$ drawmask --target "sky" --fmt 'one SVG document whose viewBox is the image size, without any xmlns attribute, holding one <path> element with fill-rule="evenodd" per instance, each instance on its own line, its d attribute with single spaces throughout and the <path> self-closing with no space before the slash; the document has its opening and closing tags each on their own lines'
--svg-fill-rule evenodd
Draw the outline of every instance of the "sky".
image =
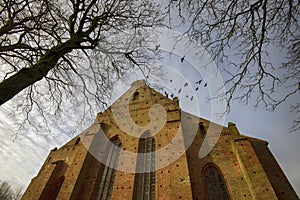
<svg viewBox="0 0 300 200">
<path fill-rule="evenodd" d="M 300 131 L 289 133 L 289 129 L 296 116 L 289 112 L 289 104 L 299 101 L 299 94 L 290 99 L 273 112 L 267 111 L 260 107 L 256 108 L 251 104 L 247 105 L 236 102 L 233 103 L 231 112 L 219 122 L 226 126 L 229 121 L 235 123 L 242 134 L 268 141 L 270 149 L 289 180 L 300 197 L 300 161 L 299 157 L 300 147 Z M 2 139 L 0 141 L 0 179 L 10 182 L 13 186 L 26 188 L 34 176 L 36 176 L 51 149 L 61 146 L 76 135 L 68 133 L 68 127 L 73 128 L 75 119 L 68 119 L 65 123 L 66 130 L 62 132 L 58 132 L 51 135 L 44 133 L 28 133 L 20 135 L 16 138 L 15 132 L 17 123 L 15 118 L 9 114 L 11 108 L 4 106 L 0 106 L 0 135 Z M 203 57 L 199 60 L 190 49 L 180 48 L 172 51 L 172 56 L 166 56 L 158 65 L 169 73 L 161 80 L 148 79 L 152 87 L 160 87 L 162 92 L 166 92 L 179 97 L 181 106 L 183 110 L 207 119 L 214 121 L 218 121 L 212 114 L 212 106 L 218 110 L 223 108 L 207 100 L 212 94 L 218 81 L 218 76 L 211 76 L 210 70 L 214 67 L 214 64 L 209 62 L 209 54 Z M 114 97 L 112 101 L 126 91 L 130 86 L 131 82 L 142 77 L 138 75 L 134 76 L 131 75 L 119 81 L 114 92 Z M 161 44 L 161 50 L 167 53 L 171 51 L 168 42 L 162 42 L 170 38 L 162 35 Z M 93 123 L 93 119 L 86 119 L 85 124 L 89 125 Z M 196 83 L 199 79 L 203 80 L 200 86 Z M 181 62 L 182 55 L 185 55 L 185 59 Z M 207 87 L 203 87 L 205 82 L 208 83 Z M 77 130 L 78 135 L 82 130 Z"/>
</svg>

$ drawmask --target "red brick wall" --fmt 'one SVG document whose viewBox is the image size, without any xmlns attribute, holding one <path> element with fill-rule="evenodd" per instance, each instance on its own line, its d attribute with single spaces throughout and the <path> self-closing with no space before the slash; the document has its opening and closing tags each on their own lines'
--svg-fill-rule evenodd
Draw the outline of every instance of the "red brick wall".
<svg viewBox="0 0 300 200">
<path fill-rule="evenodd" d="M 283 172 L 270 151 L 267 146 L 267 143 L 254 140 L 251 140 L 251 143 L 258 158 L 275 192 L 279 200 L 280 199 L 284 199 L 295 200 L 299 199 L 296 194 L 294 190 Z"/>
<path fill-rule="evenodd" d="M 195 125 L 198 130 L 198 124 L 202 123 L 205 131 L 209 128 L 209 121 L 181 112 L 177 99 L 171 100 L 144 85 L 138 89 L 139 98 L 135 100 L 130 100 L 130 115 L 134 123 L 144 127 L 150 123 L 149 110 L 156 103 L 163 105 L 167 113 L 167 122 L 159 132 L 153 136 L 156 142 L 156 150 L 164 151 L 163 157 L 158 157 L 163 153 L 157 153 L 156 162 L 171 161 L 176 158 L 173 163 L 155 171 L 156 181 L 156 198 L 161 200 L 186 199 L 202 200 L 207 199 L 203 177 L 203 170 L 208 164 L 216 166 L 223 176 L 231 199 L 297 199 L 296 195 L 274 158 L 263 141 L 250 138 L 239 134 L 234 124 L 230 124 L 230 129 L 224 127 L 217 143 L 209 154 L 203 158 L 199 158 L 199 152 L 206 135 L 199 130 L 186 153 L 184 147 L 189 145 L 187 141 L 193 136 L 192 130 Z M 59 177 L 64 176 L 64 181 L 56 199 L 93 199 L 96 195 L 99 187 L 103 165 L 95 157 L 102 155 L 106 144 L 99 140 L 100 128 L 109 139 L 117 135 L 122 144 L 122 148 L 119 166 L 122 167 L 130 162 L 135 170 L 135 161 L 122 160 L 122 155 L 127 152 L 137 153 L 139 138 L 127 134 L 117 126 L 111 108 L 103 113 L 99 113 L 95 124 L 80 134 L 81 140 L 78 144 L 74 144 L 78 137 L 76 137 L 56 151 L 51 151 L 39 173 L 32 181 L 22 199 L 34 200 L 39 199 L 41 195 L 53 181 Z M 117 171 L 112 195 L 112 199 L 132 199 L 135 173 L 131 172 Z M 196 119 L 196 124 L 182 123 L 183 117 L 187 120 Z M 89 154 L 87 149 L 92 147 L 97 150 Z M 176 148 L 164 148 L 172 142 Z M 156 121 L 161 113 L 157 113 L 152 120 Z M 57 161 L 63 163 L 62 167 L 55 165 Z M 172 141 L 177 136 L 182 140 Z M 131 126 L 124 122 L 124 126 Z M 121 98 L 128 98 L 123 95 Z"/>
</svg>

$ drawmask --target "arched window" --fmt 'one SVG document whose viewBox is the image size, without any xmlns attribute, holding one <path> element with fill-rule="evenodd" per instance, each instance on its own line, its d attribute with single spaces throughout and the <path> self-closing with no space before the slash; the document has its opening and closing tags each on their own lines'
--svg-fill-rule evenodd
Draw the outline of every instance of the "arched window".
<svg viewBox="0 0 300 200">
<path fill-rule="evenodd" d="M 133 96 L 133 100 L 137 100 L 139 97 L 139 93 L 140 92 L 136 91 Z"/>
<path fill-rule="evenodd" d="M 223 177 L 221 173 L 215 166 L 212 165 L 208 165 L 204 170 L 204 174 L 203 172 L 205 186 L 206 192 L 209 200 L 230 200 L 227 188 Z"/>
<path fill-rule="evenodd" d="M 142 136 L 139 141 L 138 155 L 137 162 L 137 171 L 143 172 L 145 173 L 136 173 L 135 176 L 133 200 L 139 199 L 148 200 L 154 200 L 155 198 L 155 148 L 156 144 L 154 138 L 150 137 L 150 133 L 151 132 L 147 131 Z"/>
<path fill-rule="evenodd" d="M 110 200 L 111 198 L 112 192 L 114 185 L 116 173 L 116 169 L 117 169 L 122 145 L 118 137 L 115 137 L 110 141 L 114 144 L 108 144 L 106 151 L 107 158 L 106 159 L 106 163 L 102 172 L 102 176 L 100 180 L 100 183 L 98 191 L 96 198 L 98 200 Z"/>
</svg>

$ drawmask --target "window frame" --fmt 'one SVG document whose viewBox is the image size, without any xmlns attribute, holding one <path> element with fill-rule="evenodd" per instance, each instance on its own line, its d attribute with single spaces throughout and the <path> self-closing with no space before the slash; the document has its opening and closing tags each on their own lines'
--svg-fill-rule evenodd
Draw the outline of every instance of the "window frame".
<svg viewBox="0 0 300 200">
<path fill-rule="evenodd" d="M 155 163 L 155 156 L 156 142 L 154 138 L 150 137 L 150 133 L 151 132 L 147 131 L 146 132 L 142 134 L 141 138 L 139 140 L 138 152 L 137 163 L 136 167 L 138 171 L 142 170 L 146 170 L 146 172 L 142 173 L 136 173 L 135 176 L 134 182 L 133 199 L 153 200 L 156 199 L 156 186 Z"/>
<path fill-rule="evenodd" d="M 228 183 L 227 185 L 226 179 L 220 168 L 214 164 L 210 163 L 203 167 L 201 177 L 202 175 L 203 184 L 206 198 L 209 200 L 220 199 L 224 200 L 228 200 L 232 199 L 228 188 Z M 209 184 L 207 182 L 207 176 L 209 179 Z M 213 188 L 210 191 L 209 187 Z M 212 171 L 214 175 L 212 177 Z M 215 181 L 213 181 L 213 178 L 215 178 Z"/>
</svg>

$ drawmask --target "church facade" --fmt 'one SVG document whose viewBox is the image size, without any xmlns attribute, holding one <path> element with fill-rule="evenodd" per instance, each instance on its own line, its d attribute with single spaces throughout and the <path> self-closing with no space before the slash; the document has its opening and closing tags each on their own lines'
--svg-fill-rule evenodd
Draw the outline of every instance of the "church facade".
<svg viewBox="0 0 300 200">
<path fill-rule="evenodd" d="M 240 134 L 234 123 L 229 123 L 226 128 L 206 120 L 181 111 L 177 98 L 170 99 L 151 88 L 142 81 L 138 81 L 132 84 L 132 88 L 128 91 L 107 110 L 98 114 L 93 125 L 58 149 L 51 150 L 49 154 L 36 177 L 33 178 L 22 198 L 24 200 L 82 199 L 117 200 L 139 199 L 150 200 L 159 199 L 163 200 L 186 199 L 202 200 L 213 199 L 267 199 L 298 200 L 297 195 L 267 146 L 268 142 Z M 215 129 L 220 131 L 219 135 L 209 133 L 208 128 L 213 133 Z M 162 105 L 153 112 L 153 105 Z"/>
</svg>

